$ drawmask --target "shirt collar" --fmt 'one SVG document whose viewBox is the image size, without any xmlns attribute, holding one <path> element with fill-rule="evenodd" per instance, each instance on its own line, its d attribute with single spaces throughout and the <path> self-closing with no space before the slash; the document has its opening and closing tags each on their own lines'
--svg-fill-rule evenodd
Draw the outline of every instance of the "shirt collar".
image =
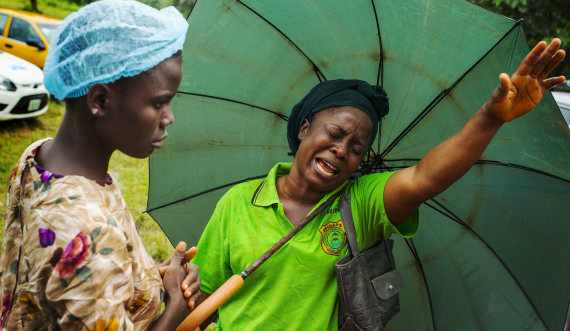
<svg viewBox="0 0 570 331">
<path fill-rule="evenodd" d="M 257 206 L 269 206 L 273 204 L 279 203 L 279 199 L 276 187 L 276 177 L 285 175 L 289 173 L 292 165 L 292 163 L 277 163 L 271 170 L 266 177 L 261 183 L 256 190 L 252 198 L 252 203 Z"/>
<path fill-rule="evenodd" d="M 257 188 L 251 200 L 253 205 L 266 207 L 280 202 L 276 187 L 276 177 L 289 174 L 291 169 L 292 163 L 277 163 L 271 170 L 266 177 Z M 326 201 L 329 197 L 345 187 L 348 181 L 345 181 L 344 183 L 334 190 L 326 194 L 317 205 L 320 205 L 324 201 Z"/>
</svg>

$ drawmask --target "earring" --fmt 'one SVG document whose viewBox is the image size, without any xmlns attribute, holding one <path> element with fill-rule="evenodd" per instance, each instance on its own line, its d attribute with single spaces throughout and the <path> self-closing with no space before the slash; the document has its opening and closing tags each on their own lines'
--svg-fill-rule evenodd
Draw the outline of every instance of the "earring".
<svg viewBox="0 0 570 331">
<path fill-rule="evenodd" d="M 99 114 L 99 110 L 97 108 L 93 107 L 92 110 L 92 114 L 95 115 Z"/>
</svg>

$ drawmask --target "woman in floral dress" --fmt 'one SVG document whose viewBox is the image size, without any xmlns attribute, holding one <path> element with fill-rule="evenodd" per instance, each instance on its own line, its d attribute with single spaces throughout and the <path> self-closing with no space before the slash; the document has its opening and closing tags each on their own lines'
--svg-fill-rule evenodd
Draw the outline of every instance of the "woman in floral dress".
<svg viewBox="0 0 570 331">
<path fill-rule="evenodd" d="M 53 96 L 66 102 L 66 113 L 56 136 L 35 142 L 23 153 L 10 178 L 0 269 L 0 295 L 2 299 L 1 325 L 3 330 L 117 330 L 174 329 L 186 316 L 199 295 L 199 280 L 196 267 L 191 267 L 186 263 L 193 254 L 185 254 L 186 244 L 180 243 L 160 274 L 145 249 L 132 218 L 114 178 L 107 173 L 109 160 L 115 149 L 136 158 L 148 157 L 155 148 L 160 148 L 166 135 L 165 127 L 174 122 L 169 104 L 181 82 L 182 70 L 180 53 L 188 25 L 179 13 L 171 7 L 160 11 L 134 1 L 103 0 L 84 7 L 64 20 L 55 34 L 45 65 L 45 85 Z M 163 297 L 166 307 L 161 315 Z"/>
</svg>

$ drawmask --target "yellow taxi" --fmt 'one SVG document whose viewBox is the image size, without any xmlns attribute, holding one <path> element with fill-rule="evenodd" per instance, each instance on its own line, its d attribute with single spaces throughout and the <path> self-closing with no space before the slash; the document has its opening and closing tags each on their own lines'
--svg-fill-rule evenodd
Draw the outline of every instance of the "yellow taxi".
<svg viewBox="0 0 570 331">
<path fill-rule="evenodd" d="M 61 22 L 60 20 L 34 13 L 17 10 L 4 9 L 0 8 L 0 50 L 14 55 L 43 68 L 46 56 L 48 52 L 50 42 L 54 34 L 57 27 Z"/>
</svg>

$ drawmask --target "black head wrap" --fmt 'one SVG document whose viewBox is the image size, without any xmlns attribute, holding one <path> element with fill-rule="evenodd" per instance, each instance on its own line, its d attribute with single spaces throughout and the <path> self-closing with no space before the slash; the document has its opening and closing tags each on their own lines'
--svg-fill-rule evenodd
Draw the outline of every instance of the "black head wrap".
<svg viewBox="0 0 570 331">
<path fill-rule="evenodd" d="M 373 86 L 364 81 L 351 79 L 351 80 L 338 79 L 322 82 L 314 87 L 301 101 L 294 106 L 288 120 L 287 133 L 288 144 L 294 155 L 300 144 L 298 137 L 299 131 L 304 119 L 308 118 L 312 115 L 322 110 L 333 107 L 342 106 L 351 106 L 359 109 L 363 111 L 371 118 L 373 124 L 372 139 L 371 143 L 375 140 L 378 130 L 378 121 L 387 114 L 389 110 L 389 105 L 387 95 L 380 85 Z"/>
</svg>

